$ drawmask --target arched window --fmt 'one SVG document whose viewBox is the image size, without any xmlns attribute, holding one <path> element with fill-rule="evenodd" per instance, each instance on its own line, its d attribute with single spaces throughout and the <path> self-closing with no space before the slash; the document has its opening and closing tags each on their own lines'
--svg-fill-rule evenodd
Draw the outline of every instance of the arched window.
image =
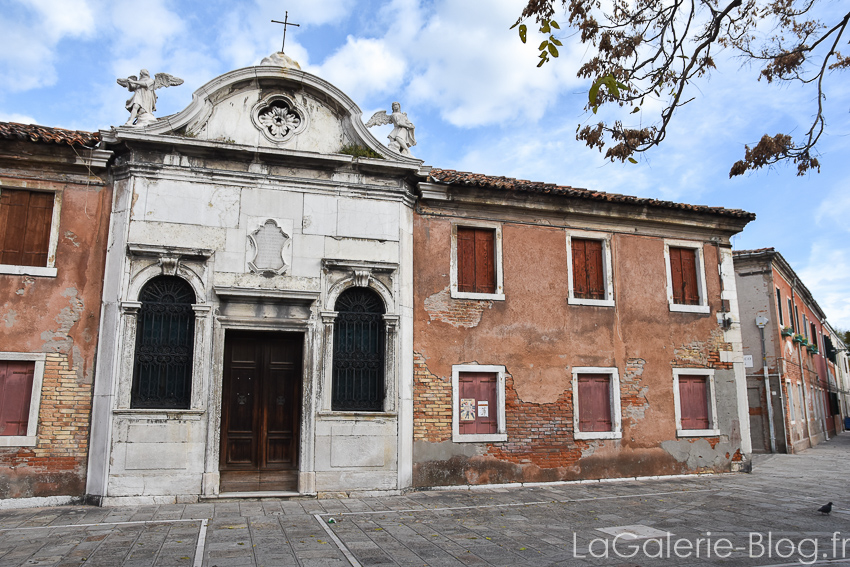
<svg viewBox="0 0 850 567">
<path fill-rule="evenodd" d="M 196 299 L 192 287 L 182 278 L 171 276 L 159 276 L 150 280 L 142 289 L 139 296 L 141 307 L 138 313 L 131 404 L 132 408 L 188 409 L 190 405 L 195 318 L 192 306 Z"/>
<path fill-rule="evenodd" d="M 334 323 L 334 335 L 332 401 L 332 410 L 367 411 L 383 411 L 384 393 L 385 324 L 382 316 L 385 311 L 383 302 L 378 294 L 368 288 L 354 287 L 342 292 L 336 302 L 337 317 Z"/>
</svg>

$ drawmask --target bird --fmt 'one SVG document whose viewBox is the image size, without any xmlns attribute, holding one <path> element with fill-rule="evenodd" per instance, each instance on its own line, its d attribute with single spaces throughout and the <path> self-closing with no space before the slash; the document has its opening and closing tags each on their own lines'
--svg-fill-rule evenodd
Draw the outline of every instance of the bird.
<svg viewBox="0 0 850 567">
<path fill-rule="evenodd" d="M 826 515 L 830 514 L 831 510 L 832 510 L 833 504 L 832 502 L 828 502 L 828 503 L 820 507 L 818 510 L 821 514 L 826 514 Z"/>
</svg>

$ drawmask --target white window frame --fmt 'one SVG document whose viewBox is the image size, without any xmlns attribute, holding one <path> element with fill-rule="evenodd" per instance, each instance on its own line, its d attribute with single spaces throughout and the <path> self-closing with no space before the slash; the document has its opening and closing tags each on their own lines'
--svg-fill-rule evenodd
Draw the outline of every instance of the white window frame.
<svg viewBox="0 0 850 567">
<path fill-rule="evenodd" d="M 587 231 L 568 230 L 566 234 L 567 261 L 568 271 L 568 304 L 573 305 L 605 306 L 610 307 L 615 306 L 613 287 L 613 278 L 611 248 L 612 235 L 608 233 L 603 233 Z M 603 278 L 605 295 L 604 299 L 596 299 L 576 298 L 574 292 L 574 286 L 572 248 L 571 244 L 572 238 L 602 241 L 603 252 Z"/>
<path fill-rule="evenodd" d="M 620 383 L 618 368 L 614 367 L 572 367 L 573 427 L 574 439 L 622 439 L 622 421 Z M 608 432 L 584 432 L 579 429 L 579 407 L 578 378 L 579 374 L 608 374 L 610 378 L 610 397 L 609 401 L 611 410 L 612 430 Z"/>
<path fill-rule="evenodd" d="M 451 277 L 450 292 L 452 298 L 463 299 L 476 299 L 505 301 L 503 273 L 502 250 L 502 227 L 501 223 L 471 220 L 460 222 L 452 223 L 451 236 L 451 261 L 450 271 Z M 478 228 L 494 230 L 494 265 L 496 282 L 495 293 L 489 294 L 485 293 L 463 292 L 458 291 L 457 227 L 470 228 Z"/>
<path fill-rule="evenodd" d="M 46 354 L 41 353 L 0 352 L 0 360 L 7 361 L 35 361 L 31 396 L 26 435 L 22 436 L 0 436 L 0 447 L 31 447 L 37 445 L 37 432 L 38 418 L 40 409 L 41 395 L 45 366 Z"/>
<path fill-rule="evenodd" d="M 790 424 L 796 424 L 796 414 L 794 389 L 792 383 L 790 379 L 786 379 L 786 389 L 788 393 L 788 397 L 790 418 Z"/>
<path fill-rule="evenodd" d="M 798 390 L 799 404 L 801 416 L 801 421 L 808 421 L 808 413 L 805 401 L 805 386 L 804 382 L 798 382 L 797 385 Z"/>
<path fill-rule="evenodd" d="M 707 297 L 706 275 L 702 242 L 684 240 L 664 239 L 664 251 L 666 271 L 667 293 L 669 310 L 676 312 L 705 313 L 710 313 Z M 699 296 L 699 305 L 687 305 L 674 303 L 670 257 L 669 247 L 686 248 L 696 250 L 696 260 L 697 280 Z"/>
<path fill-rule="evenodd" d="M 506 367 L 501 365 L 489 365 L 467 364 L 465 365 L 452 365 L 452 442 L 502 442 L 507 440 L 506 427 L 505 399 Z M 496 392 L 497 404 L 497 432 L 492 434 L 460 434 L 459 429 L 459 375 L 464 372 L 488 372 L 497 374 Z"/>
<path fill-rule="evenodd" d="M 714 436 L 720 435 L 717 419 L 717 417 L 714 370 L 703 368 L 673 368 L 674 401 L 677 437 L 691 437 Z M 681 422 L 681 413 L 679 381 L 679 376 L 706 376 L 709 390 L 708 395 L 710 429 L 683 429 Z"/>
<path fill-rule="evenodd" d="M 59 228 L 63 191 L 43 191 L 25 187 L 3 186 L 0 189 L 0 194 L 4 189 L 35 192 L 53 193 L 54 197 L 50 231 L 47 254 L 47 266 L 25 266 L 10 264 L 0 264 L 0 274 L 23 275 L 42 277 L 56 277 L 58 272 L 55 266 L 56 253 L 59 236 Z"/>
</svg>

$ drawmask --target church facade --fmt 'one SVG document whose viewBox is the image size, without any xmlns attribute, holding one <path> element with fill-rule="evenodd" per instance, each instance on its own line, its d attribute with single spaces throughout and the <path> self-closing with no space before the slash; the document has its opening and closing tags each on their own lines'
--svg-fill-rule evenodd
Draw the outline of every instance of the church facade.
<svg viewBox="0 0 850 567">
<path fill-rule="evenodd" d="M 357 106 L 340 90 L 284 61 L 225 73 L 199 89 L 186 110 L 146 126 L 125 126 L 100 133 L 114 155 L 111 174 L 115 195 L 107 260 L 97 381 L 95 385 L 87 493 L 96 502 L 132 498 L 162 501 L 185 497 L 217 497 L 220 493 L 307 494 L 344 491 L 395 490 L 410 485 L 412 334 L 412 225 L 415 183 L 422 162 L 388 150 L 367 132 Z M 353 157 L 351 147 L 374 157 Z"/>
</svg>

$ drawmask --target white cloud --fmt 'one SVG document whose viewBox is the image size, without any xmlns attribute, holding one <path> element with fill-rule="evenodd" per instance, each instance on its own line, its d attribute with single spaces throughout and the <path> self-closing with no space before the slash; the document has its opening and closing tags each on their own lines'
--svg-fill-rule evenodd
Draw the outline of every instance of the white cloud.
<svg viewBox="0 0 850 567">
<path fill-rule="evenodd" d="M 824 241 L 817 241 L 811 248 L 806 267 L 797 271 L 803 281 L 826 314 L 829 321 L 833 328 L 850 329 L 850 297 L 847 293 L 847 283 L 850 279 L 850 251 L 835 246 L 834 242 Z"/>
<path fill-rule="evenodd" d="M 32 117 L 28 115 L 21 114 L 15 113 L 7 113 L 0 110 L 0 121 L 7 122 L 14 122 L 24 124 L 38 124 L 38 121 Z"/>
<path fill-rule="evenodd" d="M 92 9 L 86 0 L 34 0 L 25 3 L 19 0 L 18 6 L 8 5 L 0 12 L 0 37 L 4 38 L 5 49 L 0 50 L 0 83 L 8 91 L 24 91 L 54 84 L 58 78 L 55 67 L 57 43 L 66 37 L 94 37 L 96 27 Z"/>
<path fill-rule="evenodd" d="M 391 50 L 388 44 L 382 40 L 348 37 L 346 44 L 317 67 L 303 66 L 306 71 L 313 73 L 329 81 L 351 97 L 356 102 L 374 93 L 395 93 L 401 88 L 406 66 L 405 61 Z"/>
</svg>

